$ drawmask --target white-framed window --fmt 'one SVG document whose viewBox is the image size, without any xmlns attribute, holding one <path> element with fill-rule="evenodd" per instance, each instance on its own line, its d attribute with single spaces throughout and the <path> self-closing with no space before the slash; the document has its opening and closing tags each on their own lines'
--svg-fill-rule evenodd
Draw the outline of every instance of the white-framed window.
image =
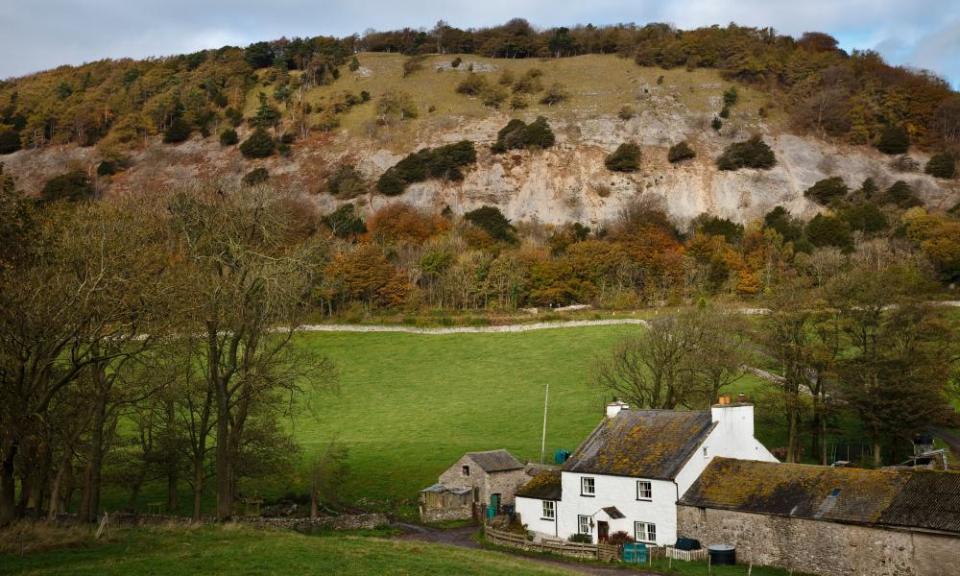
<svg viewBox="0 0 960 576">
<path fill-rule="evenodd" d="M 581 477 L 581 496 L 595 496 L 595 478 L 591 477 Z"/>
<path fill-rule="evenodd" d="M 637 500 L 652 500 L 652 482 L 645 480 L 638 480 L 636 488 L 636 496 Z"/>
<path fill-rule="evenodd" d="M 634 523 L 634 537 L 637 542 L 652 544 L 656 544 L 656 526 L 654 523 L 642 522 L 638 521 Z"/>
<path fill-rule="evenodd" d="M 591 532 L 590 519 L 592 518 L 588 515 L 578 515 L 578 532 L 581 534 L 590 534 Z"/>
<path fill-rule="evenodd" d="M 542 503 L 542 519 L 552 521 L 556 518 L 556 502 L 548 500 L 544 500 Z"/>
</svg>

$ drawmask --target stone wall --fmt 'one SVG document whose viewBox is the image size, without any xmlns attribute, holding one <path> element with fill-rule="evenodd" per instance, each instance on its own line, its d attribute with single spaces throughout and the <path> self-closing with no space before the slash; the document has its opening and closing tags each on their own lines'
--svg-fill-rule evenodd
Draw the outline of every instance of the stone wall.
<svg viewBox="0 0 960 576">
<path fill-rule="evenodd" d="M 364 514 L 346 514 L 338 516 L 322 516 L 314 519 L 299 517 L 239 517 L 232 520 L 236 523 L 257 528 L 270 528 L 291 529 L 307 531 L 312 530 L 368 530 L 388 525 L 390 521 L 386 515 L 381 513 L 366 513 Z M 185 525 L 194 524 L 190 517 L 156 515 L 114 514 L 110 518 L 111 523 L 122 526 L 139 526 L 181 524 Z M 216 520 L 212 517 L 204 517 L 199 523 L 206 524 L 215 524 Z"/>
<path fill-rule="evenodd" d="M 487 474 L 483 492 L 487 495 L 483 503 L 489 503 L 491 494 L 497 493 L 501 494 L 501 505 L 510 505 L 514 504 L 516 491 L 527 482 L 530 478 L 524 469 L 517 469 L 519 470 L 506 471 Z"/>
<path fill-rule="evenodd" d="M 736 545 L 738 563 L 777 566 L 790 570 L 826 576 L 950 576 L 960 573 L 960 538 L 915 532 L 909 532 L 821 521 L 752 514 L 679 505 L 678 510 L 678 533 L 682 536 L 698 539 L 705 545 L 720 543 Z"/>
</svg>

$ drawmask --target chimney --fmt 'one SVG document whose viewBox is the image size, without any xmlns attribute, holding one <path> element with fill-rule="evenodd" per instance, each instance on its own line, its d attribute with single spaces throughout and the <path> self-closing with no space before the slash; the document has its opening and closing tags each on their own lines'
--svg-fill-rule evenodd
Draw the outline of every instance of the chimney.
<svg viewBox="0 0 960 576">
<path fill-rule="evenodd" d="M 732 404 L 729 396 L 721 396 L 711 410 L 712 421 L 719 427 L 727 428 L 730 432 L 752 438 L 754 434 L 754 406 L 747 402 L 739 401 Z"/>
<path fill-rule="evenodd" d="M 608 419 L 613 418 L 618 415 L 621 411 L 625 410 L 629 410 L 629 405 L 619 400 L 616 400 L 612 402 L 607 404 L 606 409 L 606 416 Z"/>
</svg>

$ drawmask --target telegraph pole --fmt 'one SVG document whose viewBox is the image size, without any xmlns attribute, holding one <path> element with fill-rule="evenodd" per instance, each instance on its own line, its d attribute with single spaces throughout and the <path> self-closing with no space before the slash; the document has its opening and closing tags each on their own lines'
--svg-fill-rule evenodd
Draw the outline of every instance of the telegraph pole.
<svg viewBox="0 0 960 576">
<path fill-rule="evenodd" d="M 545 397 L 544 406 L 543 423 L 541 447 L 540 462 L 542 464 L 544 463 L 547 422 L 549 391 L 549 381 L 547 381 L 545 389 Z"/>
</svg>

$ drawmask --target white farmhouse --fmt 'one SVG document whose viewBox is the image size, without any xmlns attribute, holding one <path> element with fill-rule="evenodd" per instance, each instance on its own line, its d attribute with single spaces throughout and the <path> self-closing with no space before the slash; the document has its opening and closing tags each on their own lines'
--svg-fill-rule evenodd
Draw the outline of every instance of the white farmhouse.
<svg viewBox="0 0 960 576">
<path fill-rule="evenodd" d="M 517 492 L 516 511 L 527 528 L 542 537 L 567 539 L 574 534 L 589 534 L 593 541 L 605 541 L 611 535 L 622 530 L 637 541 L 663 546 L 676 544 L 677 536 L 677 503 L 714 457 L 776 462 L 774 456 L 754 438 L 754 413 L 752 404 L 724 402 L 707 411 L 633 410 L 618 401 L 607 406 L 607 416 L 565 463 L 560 473 L 543 473 Z"/>
</svg>

